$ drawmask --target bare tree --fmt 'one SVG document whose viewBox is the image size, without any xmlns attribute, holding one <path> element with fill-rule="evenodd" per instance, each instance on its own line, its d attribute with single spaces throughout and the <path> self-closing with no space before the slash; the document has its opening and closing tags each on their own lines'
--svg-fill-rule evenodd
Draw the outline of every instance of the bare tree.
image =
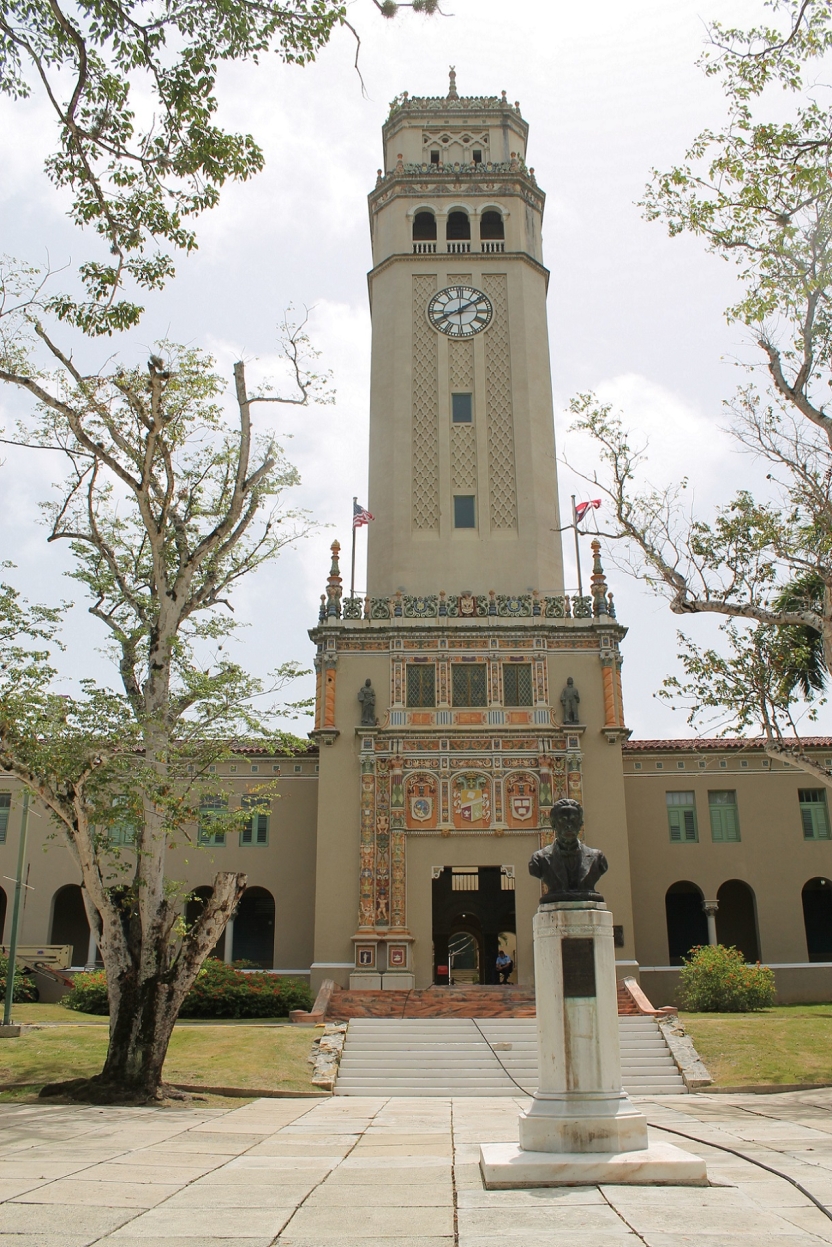
<svg viewBox="0 0 832 1247">
<path fill-rule="evenodd" d="M 61 608 L 29 608 L 9 585 L 0 596 L 0 765 L 18 777 L 50 811 L 81 870 L 85 904 L 106 968 L 111 1011 L 109 1049 L 102 1074 L 67 1086 L 74 1095 L 101 1100 L 163 1096 L 162 1067 L 176 1014 L 205 957 L 216 944 L 245 887 L 245 875 L 220 871 L 199 919 L 189 928 L 182 921 L 183 888 L 165 875 L 167 848 L 184 837 L 191 839 L 206 798 L 221 829 L 241 827 L 252 811 L 223 809 L 212 766 L 236 736 L 292 747 L 276 727 L 274 695 L 298 670 L 290 663 L 262 682 L 225 656 L 222 645 L 236 628 L 230 602 L 236 585 L 308 530 L 307 517 L 282 505 L 284 496 L 299 480 L 273 436 L 254 423 L 257 404 L 331 401 L 327 378 L 317 372 L 304 328 L 284 324 L 283 346 L 296 384 L 295 394 L 250 393 L 242 361 L 233 366 L 233 420 L 225 415 L 225 382 L 202 352 L 163 343 L 144 368 L 118 368 L 92 375 L 82 373 L 36 318 L 31 306 L 1 323 L 0 380 L 24 389 L 35 401 L 37 417 L 19 437 L 28 446 L 61 447 L 68 461 L 68 475 L 49 511 L 50 539 L 70 542 L 75 576 L 90 597 L 90 613 L 105 627 L 122 688 L 115 692 L 85 680 L 79 697 L 59 695 L 52 653 L 60 638 Z M 34 368 L 27 355 L 26 323 L 52 362 L 50 370 Z M 111 828 L 127 820 L 133 843 L 114 848 Z"/>
</svg>

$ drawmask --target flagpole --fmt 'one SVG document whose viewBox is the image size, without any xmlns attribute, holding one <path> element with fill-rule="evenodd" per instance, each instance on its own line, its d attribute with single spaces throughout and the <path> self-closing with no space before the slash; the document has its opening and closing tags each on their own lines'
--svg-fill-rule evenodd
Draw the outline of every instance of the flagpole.
<svg viewBox="0 0 832 1247">
<path fill-rule="evenodd" d="M 356 536 L 355 513 L 357 502 L 357 496 L 354 496 L 353 501 L 352 532 L 351 572 L 350 598 L 354 598 L 355 565 L 356 547 Z"/>
<path fill-rule="evenodd" d="M 577 526 L 578 522 L 576 506 L 576 496 L 572 494 L 571 498 L 574 535 L 579 598 L 583 596 L 580 556 L 580 551 Z"/>
</svg>

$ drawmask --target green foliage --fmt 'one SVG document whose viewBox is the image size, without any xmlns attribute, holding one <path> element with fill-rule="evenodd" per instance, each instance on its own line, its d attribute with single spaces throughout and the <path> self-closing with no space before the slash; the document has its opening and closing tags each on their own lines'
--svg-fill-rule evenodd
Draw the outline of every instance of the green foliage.
<svg viewBox="0 0 832 1247">
<path fill-rule="evenodd" d="M 741 952 L 735 948 L 716 945 L 698 947 L 686 958 L 680 973 L 679 1003 L 681 1008 L 693 1012 L 751 1012 L 771 1007 L 775 1001 L 775 983 L 773 971 L 769 967 L 747 965 Z"/>
<path fill-rule="evenodd" d="M 106 976 L 104 970 L 74 975 L 72 989 L 61 1000 L 62 1005 L 72 1010 L 93 1015 L 108 1016 L 109 1010 Z"/>
<path fill-rule="evenodd" d="M 210 1018 L 284 1017 L 293 1009 L 310 1010 L 313 998 L 307 985 L 297 980 L 279 978 L 275 975 L 244 970 L 238 965 L 230 965 L 210 957 L 203 965 L 180 1010 L 180 1016 Z"/>
<path fill-rule="evenodd" d="M 38 990 L 33 980 L 16 967 L 14 982 L 13 1003 L 37 1002 L 39 998 Z M 5 998 L 7 984 L 9 963 L 7 958 L 0 953 L 0 1009 Z"/>
<path fill-rule="evenodd" d="M 229 180 L 246 180 L 263 168 L 263 154 L 252 135 L 228 132 L 216 123 L 219 101 L 215 91 L 220 64 L 229 61 L 257 62 L 264 53 L 275 52 L 285 63 L 309 64 L 347 14 L 341 0 L 295 0 L 250 4 L 224 0 L 132 0 L 107 5 L 79 0 L 64 12 L 53 0 L 6 0 L 0 8 L 0 89 L 15 99 L 43 93 L 58 122 L 59 143 L 46 162 L 46 173 L 57 189 L 71 194 L 71 217 L 78 226 L 93 228 L 104 244 L 104 259 L 87 261 L 79 268 L 85 298 L 62 294 L 50 300 L 55 314 L 92 334 L 111 333 L 137 323 L 143 309 L 132 299 L 117 298 L 127 279 L 137 291 L 159 289 L 175 271 L 165 246 L 189 252 L 197 245 L 189 220 L 217 204 L 222 186 Z"/>
<path fill-rule="evenodd" d="M 210 957 L 203 965 L 180 1010 L 180 1018 L 215 1018 L 285 1017 L 294 1009 L 310 1010 L 313 998 L 307 985 L 299 980 L 280 978 L 272 974 L 244 971 L 242 962 L 230 965 Z M 73 989 L 61 1002 L 68 1008 L 87 1013 L 105 1015 L 109 1013 L 105 973 L 101 972 L 75 975 Z"/>
</svg>

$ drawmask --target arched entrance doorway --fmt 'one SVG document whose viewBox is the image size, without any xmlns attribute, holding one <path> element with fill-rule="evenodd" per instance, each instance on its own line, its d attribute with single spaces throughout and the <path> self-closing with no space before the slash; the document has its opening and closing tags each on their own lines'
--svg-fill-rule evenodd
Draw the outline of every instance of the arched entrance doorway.
<svg viewBox="0 0 832 1247">
<path fill-rule="evenodd" d="M 264 968 L 274 968 L 275 903 L 272 894 L 264 888 L 255 886 L 247 888 L 240 902 L 234 919 L 233 940 L 233 961 L 245 960 Z"/>
<path fill-rule="evenodd" d="M 72 945 L 72 966 L 82 966 L 86 964 L 89 947 L 90 928 L 83 899 L 81 887 L 75 884 L 62 886 L 55 894 L 53 900 L 50 943 L 54 945 Z"/>
<path fill-rule="evenodd" d="M 754 893 L 744 881 L 733 879 L 722 884 L 717 893 L 717 899 L 719 906 L 716 916 L 717 938 L 720 944 L 727 947 L 736 947 L 741 951 L 746 961 L 752 963 L 760 961 L 760 952 Z"/>
<path fill-rule="evenodd" d="M 668 888 L 665 899 L 669 960 L 669 965 L 680 965 L 693 948 L 708 943 L 707 919 L 702 908 L 703 893 L 697 885 L 689 881 L 678 881 Z"/>
<path fill-rule="evenodd" d="M 808 957 L 810 962 L 832 962 L 832 883 L 827 878 L 815 877 L 806 882 L 802 890 L 802 901 Z"/>
<path fill-rule="evenodd" d="M 514 879 L 507 868 L 496 866 L 444 867 L 435 871 L 432 886 L 434 969 L 434 982 L 444 986 L 452 975 L 458 984 L 462 981 L 492 984 L 497 981 L 496 961 L 501 939 L 516 932 Z M 451 958 L 453 939 L 464 933 L 471 935 L 476 951 L 476 965 L 464 963 L 473 960 L 472 952 Z"/>
<path fill-rule="evenodd" d="M 214 890 L 209 886 L 202 886 L 194 889 L 186 904 L 185 911 L 185 921 L 190 926 L 194 924 L 201 915 L 205 903 L 211 896 Z M 208 956 L 224 961 L 225 947 L 225 930 L 219 940 Z"/>
</svg>

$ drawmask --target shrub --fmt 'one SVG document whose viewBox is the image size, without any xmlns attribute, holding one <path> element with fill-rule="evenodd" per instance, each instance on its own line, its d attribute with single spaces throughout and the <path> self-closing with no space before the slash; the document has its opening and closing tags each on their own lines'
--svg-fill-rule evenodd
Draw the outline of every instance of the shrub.
<svg viewBox="0 0 832 1247">
<path fill-rule="evenodd" d="M 745 1012 L 759 1010 L 772 1006 L 775 1001 L 775 983 L 773 971 L 759 964 L 752 966 L 746 964 L 742 952 L 736 948 L 716 945 L 698 947 L 686 958 L 681 971 L 679 999 L 682 1009 L 695 1012 Z"/>
<path fill-rule="evenodd" d="M 14 977 L 13 1003 L 20 1003 L 37 1002 L 39 998 L 38 990 L 33 980 L 16 967 Z M 8 958 L 0 954 L 0 1009 L 5 998 L 8 970 Z"/>
<path fill-rule="evenodd" d="M 293 1009 L 310 1009 L 312 1002 L 311 994 L 306 984 L 296 980 L 282 979 L 267 973 L 243 972 L 238 965 L 229 965 L 215 959 L 208 959 L 201 969 L 180 1010 L 180 1016 L 208 1018 L 284 1017 Z"/>
<path fill-rule="evenodd" d="M 74 975 L 73 986 L 67 995 L 62 998 L 61 1003 L 67 1008 L 81 1012 L 105 1016 L 109 1014 L 109 1006 L 106 982 L 106 977 L 103 971 Z"/>
<path fill-rule="evenodd" d="M 312 1004 L 311 994 L 306 984 L 296 980 L 279 978 L 269 973 L 244 973 L 238 964 L 229 965 L 215 959 L 207 959 L 179 1011 L 182 1018 L 223 1018 L 286 1017 L 292 1009 L 310 1009 Z M 109 1011 L 105 973 L 101 972 L 76 975 L 73 988 L 61 1003 L 77 1011 L 106 1015 Z"/>
</svg>

